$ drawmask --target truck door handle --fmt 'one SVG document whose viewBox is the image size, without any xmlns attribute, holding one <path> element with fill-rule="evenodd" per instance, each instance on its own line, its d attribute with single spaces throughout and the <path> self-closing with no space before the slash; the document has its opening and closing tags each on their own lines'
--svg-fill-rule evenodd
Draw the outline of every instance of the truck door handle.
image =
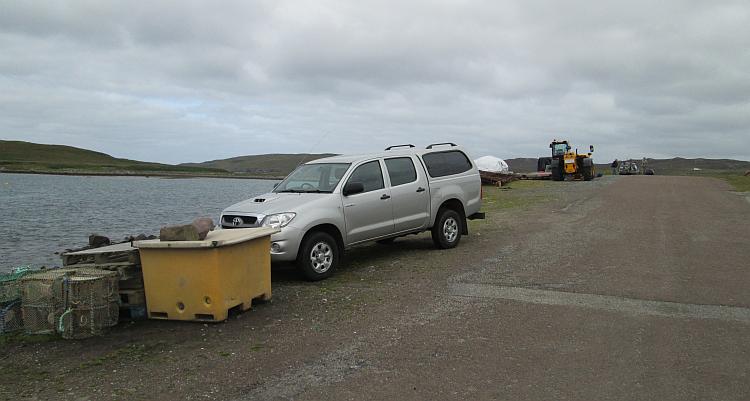
<svg viewBox="0 0 750 401">
<path fill-rule="evenodd" d="M 383 194 L 380 199 L 383 200 L 389 199 L 390 197 L 389 195 L 385 194 Z"/>
<path fill-rule="evenodd" d="M 419 193 L 421 192 L 424 192 L 425 190 L 425 188 L 421 187 L 420 187 L 415 191 Z"/>
</svg>

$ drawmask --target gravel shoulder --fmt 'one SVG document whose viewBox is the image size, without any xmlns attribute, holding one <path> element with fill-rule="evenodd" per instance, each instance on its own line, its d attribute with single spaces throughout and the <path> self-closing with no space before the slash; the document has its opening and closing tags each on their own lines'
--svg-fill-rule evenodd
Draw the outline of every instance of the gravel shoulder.
<svg viewBox="0 0 750 401">
<path fill-rule="evenodd" d="M 745 289 L 750 279 L 747 271 L 750 205 L 720 180 L 676 177 L 607 177 L 590 182 L 523 182 L 506 189 L 486 188 L 488 220 L 473 222 L 458 249 L 435 251 L 427 234 L 400 239 L 390 246 L 370 244 L 351 250 L 345 267 L 325 282 L 305 283 L 290 266 L 276 266 L 273 273 L 274 299 L 218 325 L 149 321 L 121 325 L 104 337 L 80 341 L 11 342 L 0 346 L 0 398 L 11 399 L 470 399 L 747 399 L 750 389 L 747 379 L 750 325 L 729 315 L 680 315 L 681 305 L 729 305 L 745 312 L 750 299 Z M 626 307 L 634 302 L 655 307 L 659 314 Z M 484 288 L 488 291 L 468 291 L 464 288 Z"/>
</svg>

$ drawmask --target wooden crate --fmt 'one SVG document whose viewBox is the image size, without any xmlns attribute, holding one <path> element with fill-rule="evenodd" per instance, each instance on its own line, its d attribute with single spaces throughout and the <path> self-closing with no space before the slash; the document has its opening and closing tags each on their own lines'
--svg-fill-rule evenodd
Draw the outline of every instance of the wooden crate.
<svg viewBox="0 0 750 401">
<path fill-rule="evenodd" d="M 119 290 L 120 300 L 120 304 L 125 307 L 140 306 L 146 306 L 146 301 L 145 294 L 144 290 Z"/>
</svg>

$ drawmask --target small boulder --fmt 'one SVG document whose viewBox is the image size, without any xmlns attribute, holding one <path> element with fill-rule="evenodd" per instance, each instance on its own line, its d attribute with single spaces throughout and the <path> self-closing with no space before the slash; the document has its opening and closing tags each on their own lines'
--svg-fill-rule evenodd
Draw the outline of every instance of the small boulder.
<svg viewBox="0 0 750 401">
<path fill-rule="evenodd" d="M 109 245 L 111 244 L 111 242 L 109 238 L 105 236 L 97 234 L 91 234 L 89 237 L 89 246 L 96 248 Z"/>
<path fill-rule="evenodd" d="M 212 219 L 208 217 L 201 217 L 194 220 L 192 224 L 196 229 L 198 233 L 200 240 L 204 240 L 209 232 L 215 227 L 215 225 Z"/>
<path fill-rule="evenodd" d="M 165 226 L 160 229 L 160 241 L 196 241 L 200 239 L 199 234 L 196 228 L 193 224 L 186 224 L 188 225 L 172 226 Z"/>
<path fill-rule="evenodd" d="M 212 219 L 207 217 L 202 217 L 194 220 L 191 224 L 175 226 L 162 227 L 160 231 L 160 241 L 193 241 L 204 240 L 209 232 L 215 227 L 215 225 Z"/>
</svg>

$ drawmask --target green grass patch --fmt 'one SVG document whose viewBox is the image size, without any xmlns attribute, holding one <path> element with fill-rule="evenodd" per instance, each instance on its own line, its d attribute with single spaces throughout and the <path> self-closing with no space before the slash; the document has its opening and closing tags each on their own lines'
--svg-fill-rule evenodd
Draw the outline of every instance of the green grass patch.
<svg viewBox="0 0 750 401">
<path fill-rule="evenodd" d="M 741 192 L 750 192 L 750 176 L 731 175 L 722 177 L 721 177 L 734 187 L 736 191 Z"/>
<path fill-rule="evenodd" d="M 708 177 L 723 179 L 733 187 L 735 191 L 742 192 L 750 192 L 750 176 L 744 176 L 744 172 L 732 171 L 724 171 L 720 170 L 716 171 L 704 171 L 691 172 L 691 174 L 686 174 L 687 176 Z"/>
<path fill-rule="evenodd" d="M 20 141 L 8 141 L 0 140 L 0 168 L 16 171 L 75 173 L 119 173 L 126 172 L 149 173 L 215 174 L 230 174 L 225 170 L 220 168 L 201 166 L 185 166 L 146 162 L 118 158 L 99 152 L 67 146 L 39 144 Z"/>
<path fill-rule="evenodd" d="M 54 341 L 61 339 L 62 338 L 54 334 L 34 335 L 30 335 L 20 332 L 18 333 L 12 333 L 0 335 L 0 346 L 2 346 L 19 343 L 26 344 L 44 343 Z"/>
<path fill-rule="evenodd" d="M 498 211 L 508 209 L 523 208 L 528 207 L 537 203 L 550 200 L 550 195 L 537 193 L 536 189 L 542 189 L 550 185 L 550 182 L 541 180 L 518 180 L 501 187 L 487 186 L 483 186 L 483 192 L 482 211 L 487 212 Z"/>
</svg>

